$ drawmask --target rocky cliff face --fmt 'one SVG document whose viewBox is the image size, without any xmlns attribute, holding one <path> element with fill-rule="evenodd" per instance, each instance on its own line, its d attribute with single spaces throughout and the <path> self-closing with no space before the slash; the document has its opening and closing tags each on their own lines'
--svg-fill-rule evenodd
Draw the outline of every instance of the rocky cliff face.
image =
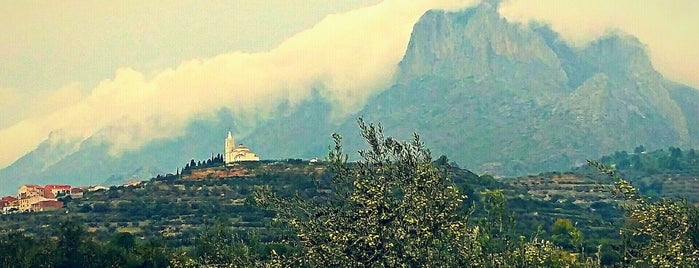
<svg viewBox="0 0 699 268">
<path fill-rule="evenodd" d="M 678 87 L 666 80 L 654 70 L 643 45 L 635 38 L 621 33 L 606 36 L 582 48 L 570 47 L 555 32 L 543 25 L 516 25 L 499 17 L 493 4 L 485 3 L 475 8 L 460 12 L 429 11 L 416 25 L 410 43 L 400 66 L 401 70 L 395 85 L 372 100 L 360 114 L 373 121 L 380 121 L 387 130 L 394 130 L 398 136 L 406 136 L 413 131 L 421 133 L 434 152 L 443 153 L 469 168 L 501 174 L 512 174 L 566 169 L 572 165 L 583 163 L 586 158 L 593 158 L 619 150 L 628 150 L 642 144 L 651 148 L 697 144 L 697 133 L 689 130 L 697 121 L 691 114 L 693 106 L 674 96 Z"/>
<path fill-rule="evenodd" d="M 472 79 L 477 82 L 502 77 L 519 81 L 522 86 L 538 87 L 554 85 L 558 86 L 567 79 L 556 54 L 535 32 L 524 30 L 518 25 L 511 24 L 499 17 L 495 8 L 487 2 L 476 8 L 456 13 L 449 13 L 442 11 L 428 11 L 415 26 L 406 54 L 400 64 L 401 73 L 397 83 L 426 76 L 434 76 L 448 78 Z"/>
</svg>

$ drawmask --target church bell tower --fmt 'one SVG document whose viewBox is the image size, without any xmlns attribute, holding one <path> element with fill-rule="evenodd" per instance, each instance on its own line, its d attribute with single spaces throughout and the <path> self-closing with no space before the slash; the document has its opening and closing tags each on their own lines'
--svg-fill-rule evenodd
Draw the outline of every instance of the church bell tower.
<svg viewBox="0 0 699 268">
<path fill-rule="evenodd" d="M 229 130 L 227 137 L 225 141 L 224 150 L 224 161 L 226 164 L 234 162 L 234 151 L 236 147 L 235 141 L 233 137 L 231 132 Z"/>
</svg>

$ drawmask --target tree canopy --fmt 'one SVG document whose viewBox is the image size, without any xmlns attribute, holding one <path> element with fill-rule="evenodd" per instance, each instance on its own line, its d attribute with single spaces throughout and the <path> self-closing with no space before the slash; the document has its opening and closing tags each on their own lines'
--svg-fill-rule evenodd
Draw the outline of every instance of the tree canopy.
<svg viewBox="0 0 699 268">
<path fill-rule="evenodd" d="M 449 178 L 447 166 L 434 164 L 429 152 L 416 133 L 411 142 L 403 142 L 384 136 L 381 125 L 367 124 L 360 118 L 359 123 L 360 133 L 367 143 L 368 149 L 359 151 L 360 160 L 353 164 L 347 162 L 348 156 L 342 151 L 341 136 L 333 134 L 335 146 L 329 152 L 329 162 L 333 175 L 333 194 L 330 198 L 307 200 L 296 197 L 291 198 L 279 196 L 265 188 L 257 189 L 255 197 L 258 203 L 277 211 L 279 220 L 297 232 L 299 253 L 281 260 L 284 265 L 315 267 L 431 267 L 485 266 L 486 262 L 507 265 L 543 265 L 565 260 L 559 256 L 560 251 L 549 242 L 534 239 L 530 242 L 521 241 L 519 254 L 497 254 L 501 258 L 509 259 L 492 262 L 483 250 L 482 237 L 487 236 L 478 225 L 470 224 L 468 219 L 473 211 L 462 205 L 468 197 L 460 193 Z"/>
</svg>

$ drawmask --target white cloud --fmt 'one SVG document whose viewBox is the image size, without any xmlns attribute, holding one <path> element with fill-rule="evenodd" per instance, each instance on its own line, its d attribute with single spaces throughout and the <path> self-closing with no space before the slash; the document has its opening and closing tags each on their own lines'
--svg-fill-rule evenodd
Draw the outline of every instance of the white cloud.
<svg viewBox="0 0 699 268">
<path fill-rule="evenodd" d="M 29 118 L 47 115 L 65 107 L 77 103 L 84 97 L 77 83 L 73 83 L 52 91 L 36 92 L 25 92 L 12 88 L 0 88 L 0 114 L 4 115 L 0 120 L 0 129 L 10 126 L 24 119 Z"/>
<path fill-rule="evenodd" d="M 98 133 L 111 141 L 113 153 L 136 148 L 151 140 L 181 134 L 190 119 L 210 116 L 221 107 L 229 107 L 238 118 L 269 118 L 279 102 L 288 101 L 293 105 L 309 97 L 314 88 L 335 104 L 334 115 L 340 117 L 358 109 L 368 97 L 389 85 L 398 62 L 404 53 L 413 25 L 426 10 L 432 8 L 455 9 L 472 5 L 476 0 L 407 1 L 387 0 L 376 5 L 328 16 L 313 27 L 291 37 L 270 51 L 254 53 L 231 52 L 208 58 L 188 60 L 173 68 L 146 75 L 134 69 L 124 68 L 117 70 L 113 78 L 101 82 L 87 95 L 82 94 L 77 84 L 70 84 L 51 93 L 28 94 L 9 88 L 0 88 L 0 111 L 4 115 L 15 112 L 18 116 L 0 118 L 0 167 L 4 167 L 33 149 L 53 131 L 71 139 L 84 139 Z M 537 1 L 508 0 L 501 4 L 500 13 L 511 21 L 527 22 L 532 19 L 549 22 L 570 43 L 581 45 L 615 28 L 636 36 L 647 45 L 654 65 L 669 78 L 699 87 L 699 57 L 699 28 L 699 2 L 692 0 L 663 1 L 659 0 L 639 1 L 632 0 L 604 1 L 543 0 Z M 11 55 L 20 51 L 9 42 L 0 42 L 0 55 Z"/>
<path fill-rule="evenodd" d="M 584 1 L 574 0 L 540 0 L 536 1 L 516 0 L 507 0 L 500 5 L 499 12 L 509 20 L 525 23 L 531 20 L 547 22 L 569 42 L 576 45 L 583 45 L 611 31 L 619 30 L 635 36 L 643 43 L 647 45 L 653 65 L 668 78 L 691 85 L 699 89 L 699 35 L 699 1 L 693 0 L 646 0 L 642 1 L 632 0 L 588 0 Z"/>
<path fill-rule="evenodd" d="M 0 128 L 2 128 L 12 124 L 16 122 L 15 118 L 16 118 L 13 114 L 18 112 L 22 106 L 20 92 L 13 88 L 0 88 L 0 114 L 3 114 L 5 116 L 0 117 Z"/>
<path fill-rule="evenodd" d="M 445 8 L 450 9 L 468 6 L 475 1 L 409 1 L 387 0 L 377 5 L 328 16 L 310 29 L 296 34 L 271 51 L 256 53 L 231 52 L 210 58 L 189 60 L 172 69 L 165 70 L 149 77 L 133 69 L 125 68 L 117 70 L 113 79 L 104 80 L 86 97 L 51 113 L 32 117 L 0 130 L 0 148 L 4 148 L 0 160 L 0 167 L 6 166 L 34 148 L 53 131 L 58 131 L 67 137 L 84 139 L 99 133 L 111 142 L 112 154 L 136 148 L 151 140 L 181 134 L 189 121 L 194 118 L 209 116 L 222 107 L 229 107 L 235 116 L 251 118 L 268 118 L 278 103 L 287 100 L 293 105 L 310 96 L 314 87 L 335 104 L 335 116 L 342 116 L 360 108 L 369 96 L 388 86 L 407 45 L 413 24 L 429 8 Z M 64 99 L 72 100 L 80 97 L 66 93 Z"/>
</svg>

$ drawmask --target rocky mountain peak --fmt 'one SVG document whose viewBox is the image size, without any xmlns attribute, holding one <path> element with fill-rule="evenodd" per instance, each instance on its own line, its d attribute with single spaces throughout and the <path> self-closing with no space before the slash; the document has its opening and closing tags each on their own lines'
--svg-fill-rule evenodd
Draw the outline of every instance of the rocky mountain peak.
<svg viewBox="0 0 699 268">
<path fill-rule="evenodd" d="M 610 34 L 592 42 L 586 48 L 583 53 L 588 60 L 602 72 L 610 74 L 614 74 L 619 71 L 632 72 L 647 75 L 651 73 L 655 73 L 645 47 L 637 38 L 632 36 L 621 33 Z"/>
<path fill-rule="evenodd" d="M 415 26 L 405 55 L 400 64 L 400 77 L 411 78 L 426 76 L 444 76 L 481 81 L 489 78 L 512 74 L 526 83 L 525 87 L 533 87 L 541 81 L 530 81 L 526 78 L 543 73 L 546 77 L 541 80 L 553 84 L 564 83 L 567 79 L 555 54 L 538 34 L 524 26 L 510 23 L 498 15 L 496 1 L 483 3 L 473 8 L 458 12 L 430 11 L 424 14 Z"/>
<path fill-rule="evenodd" d="M 473 8 L 457 12 L 428 11 L 415 26 L 405 55 L 401 63 L 396 85 L 372 100 L 362 112 L 369 119 L 381 122 L 389 129 L 398 129 L 399 135 L 416 131 L 428 140 L 437 141 L 431 147 L 476 170 L 507 174 L 562 168 L 617 150 L 626 150 L 642 144 L 655 148 L 685 145 L 698 138 L 689 129 L 698 124 L 689 115 L 696 110 L 686 100 L 677 98 L 675 89 L 653 68 L 644 46 L 637 38 L 620 33 L 609 34 L 583 47 L 572 47 L 547 25 L 534 23 L 527 25 L 511 23 L 498 15 L 497 2 L 487 1 Z M 698 93 L 687 99 L 699 99 Z"/>
</svg>

